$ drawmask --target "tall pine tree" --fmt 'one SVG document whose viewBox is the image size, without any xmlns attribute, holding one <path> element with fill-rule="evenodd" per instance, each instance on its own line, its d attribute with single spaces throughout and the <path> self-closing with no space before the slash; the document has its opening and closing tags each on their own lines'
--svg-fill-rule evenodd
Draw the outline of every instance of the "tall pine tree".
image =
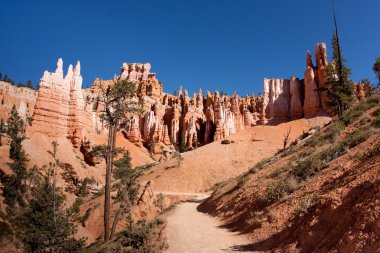
<svg viewBox="0 0 380 253">
<path fill-rule="evenodd" d="M 344 65 L 345 60 L 342 55 L 341 50 L 339 39 L 338 30 L 336 19 L 334 3 L 333 4 L 333 13 L 335 28 L 335 32 L 332 39 L 333 57 L 333 62 L 328 65 L 327 72 L 327 89 L 328 103 L 331 109 L 340 117 L 347 108 L 352 101 L 354 96 L 354 85 L 348 76 L 351 74 L 351 70 Z"/>
<path fill-rule="evenodd" d="M 19 219 L 19 226 L 21 230 L 20 236 L 27 252 L 50 252 L 55 253 L 62 252 L 79 252 L 85 242 L 83 238 L 76 240 L 73 237 L 77 230 L 73 217 L 75 217 L 70 209 L 65 209 L 65 196 L 59 187 L 55 186 L 56 175 L 53 168 L 56 164 L 51 164 L 49 168 L 43 173 L 41 177 L 36 180 L 31 190 L 31 199 L 29 199 L 29 204 L 23 214 Z"/>
<path fill-rule="evenodd" d="M 0 179 L 3 185 L 2 189 L 5 201 L 5 203 L 12 207 L 16 204 L 23 206 L 25 205 L 25 194 L 27 190 L 26 184 L 27 176 L 28 178 L 27 165 L 28 159 L 26 154 L 22 147 L 22 143 L 25 138 L 25 124 L 22 118 L 19 116 L 15 105 L 13 105 L 10 117 L 7 123 L 7 133 L 11 139 L 10 146 L 10 152 L 9 157 L 13 162 L 9 163 L 9 166 L 12 172 L 13 173 L 9 175 L 0 170 Z"/>
<path fill-rule="evenodd" d="M 373 66 L 373 70 L 377 77 L 379 82 L 379 87 L 380 85 L 380 57 L 377 57 L 377 58 Z"/>
<path fill-rule="evenodd" d="M 331 109 L 340 116 L 341 116 L 348 107 L 353 100 L 354 90 L 354 85 L 348 76 L 351 74 L 351 70 L 344 65 L 345 59 L 340 55 L 340 51 L 336 34 L 334 34 L 332 39 L 333 57 L 333 62 L 328 65 L 327 72 L 327 90 L 328 102 Z"/>
<path fill-rule="evenodd" d="M 142 105 L 138 100 L 136 96 L 136 85 L 132 82 L 125 80 L 116 81 L 112 86 L 99 84 L 98 87 L 101 92 L 101 95 L 98 100 L 104 104 L 104 108 L 100 118 L 105 123 L 109 130 L 108 137 L 108 144 L 94 147 L 93 152 L 106 160 L 105 198 L 104 209 L 104 240 L 107 241 L 110 239 L 110 229 L 111 183 L 113 160 L 118 151 L 118 150 L 115 146 L 116 134 L 118 130 L 126 124 L 129 120 L 126 116 L 127 113 L 142 113 Z"/>
</svg>

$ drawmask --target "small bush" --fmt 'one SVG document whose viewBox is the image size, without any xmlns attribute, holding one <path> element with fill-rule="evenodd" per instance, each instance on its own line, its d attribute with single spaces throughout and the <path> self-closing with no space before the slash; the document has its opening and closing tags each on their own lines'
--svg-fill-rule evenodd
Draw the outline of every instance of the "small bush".
<svg viewBox="0 0 380 253">
<path fill-rule="evenodd" d="M 376 118 L 372 123 L 373 126 L 379 128 L 380 128 L 380 117 L 378 118 Z"/>
<path fill-rule="evenodd" d="M 363 142 L 368 139 L 371 134 L 371 132 L 369 129 L 365 128 L 359 128 L 352 132 L 347 134 L 346 138 L 342 141 L 343 146 L 344 145 L 346 145 L 350 148 L 352 148 Z"/>
<path fill-rule="evenodd" d="M 164 195 L 161 193 L 159 193 L 156 197 L 155 203 L 154 201 L 155 206 L 159 208 L 161 213 L 163 212 L 164 208 Z"/>
<path fill-rule="evenodd" d="M 83 216 L 82 215 L 81 222 L 82 226 L 85 227 L 85 224 L 89 217 L 91 213 L 92 209 L 93 208 L 88 208 Z"/>
<path fill-rule="evenodd" d="M 356 158 L 360 161 L 364 161 L 376 155 L 380 154 L 380 141 L 378 141 L 373 147 L 367 150 L 360 154 L 358 154 Z"/>
<path fill-rule="evenodd" d="M 345 112 L 342 116 L 340 120 L 347 126 L 351 124 L 357 119 L 366 111 L 372 108 L 380 103 L 380 96 L 371 96 L 355 106 Z"/>
<path fill-rule="evenodd" d="M 267 159 L 264 159 L 258 163 L 253 167 L 249 170 L 249 173 L 255 173 L 264 168 L 265 165 L 269 164 L 271 160 L 270 158 L 265 158 Z"/>
<path fill-rule="evenodd" d="M 372 116 L 379 117 L 380 117 L 380 109 L 375 110 L 372 114 Z"/>
<path fill-rule="evenodd" d="M 337 123 L 332 124 L 326 128 L 325 133 L 323 136 L 323 140 L 326 142 L 332 143 L 332 142 L 336 141 L 337 138 L 345 127 L 343 123 L 340 121 L 335 122 Z"/>
<path fill-rule="evenodd" d="M 0 242 L 4 240 L 5 239 L 12 240 L 13 238 L 13 231 L 11 227 L 8 223 L 1 221 L 0 222 Z"/>
<path fill-rule="evenodd" d="M 298 182 L 295 178 L 291 177 L 286 179 L 273 182 L 269 186 L 265 196 L 265 199 L 267 203 L 272 203 L 280 199 L 286 195 L 294 191 L 298 186 Z"/>
<path fill-rule="evenodd" d="M 316 204 L 316 199 L 314 195 L 315 194 L 308 194 L 302 198 L 299 202 L 297 206 L 294 211 L 293 216 L 295 217 L 299 217 L 303 216 L 307 214 L 310 208 Z"/>
<path fill-rule="evenodd" d="M 244 175 L 243 175 L 238 178 L 237 185 L 240 189 L 242 187 L 249 181 L 249 177 L 248 174 Z"/>
<path fill-rule="evenodd" d="M 159 230 L 158 226 L 161 225 L 159 220 L 155 220 L 151 222 L 140 221 L 132 226 L 132 228 L 125 230 L 122 234 L 121 241 L 123 246 L 127 248 L 129 253 L 149 253 L 162 252 L 168 248 L 166 241 L 162 234 Z"/>
<path fill-rule="evenodd" d="M 314 153 L 316 149 L 315 147 L 311 147 L 307 146 L 303 148 L 301 152 L 299 152 L 298 157 L 301 159 L 306 157 Z"/>
<path fill-rule="evenodd" d="M 310 156 L 305 159 L 300 161 L 295 167 L 293 171 L 294 175 L 298 178 L 304 180 L 315 175 L 319 171 L 323 169 L 328 167 L 330 161 L 340 156 L 346 152 L 346 147 L 340 143 L 330 147 L 314 155 Z"/>
<path fill-rule="evenodd" d="M 230 182 L 230 179 L 227 180 L 225 180 L 217 183 L 212 187 L 212 191 L 213 190 L 217 191 L 226 185 Z"/>
</svg>

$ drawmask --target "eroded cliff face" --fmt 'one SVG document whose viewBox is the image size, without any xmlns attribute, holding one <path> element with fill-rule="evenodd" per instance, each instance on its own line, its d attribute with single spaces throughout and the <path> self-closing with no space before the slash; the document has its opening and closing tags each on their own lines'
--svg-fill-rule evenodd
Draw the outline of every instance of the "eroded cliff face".
<svg viewBox="0 0 380 253">
<path fill-rule="evenodd" d="M 9 118 L 9 114 L 13 105 L 15 105 L 17 109 L 20 116 L 25 120 L 33 115 L 35 103 L 37 95 L 37 91 L 24 87 L 17 87 L 10 84 L 6 82 L 0 81 L 0 119 L 3 119 L 5 121 Z"/>
<path fill-rule="evenodd" d="M 65 76 L 63 72 L 63 59 L 58 60 L 55 72 L 45 72 L 40 82 L 38 92 L 33 91 L 26 88 L 16 88 L 0 82 L 0 94 L 8 106 L 13 96 L 21 116 L 33 115 L 33 125 L 27 128 L 28 134 L 39 133 L 44 134 L 50 137 L 67 137 L 75 147 L 84 150 L 91 150 L 91 137 L 100 134 L 107 135 L 107 130 L 99 119 L 102 110 L 97 87 L 100 83 L 110 85 L 119 80 L 127 80 L 137 84 L 137 99 L 142 103 L 145 112 L 141 115 L 134 114 L 126 115 L 129 121 L 122 131 L 124 137 L 139 147 L 145 146 L 155 153 L 164 153 L 175 146 L 184 149 L 189 149 L 215 141 L 223 139 L 245 128 L 261 124 L 276 124 L 304 117 L 312 117 L 328 111 L 326 94 L 317 89 L 325 87 L 327 62 L 326 44 L 322 43 L 317 43 L 315 50 L 316 65 L 313 64 L 311 52 L 307 52 L 304 80 L 293 76 L 289 79 L 264 79 L 263 90 L 263 95 L 241 97 L 235 93 L 231 96 L 220 95 L 218 91 L 212 92 L 207 90 L 204 94 L 202 90 L 192 95 L 180 87 L 177 97 L 163 92 L 163 85 L 157 78 L 155 73 L 150 73 L 151 65 L 138 63 L 123 63 L 119 75 L 115 75 L 112 80 L 106 80 L 96 79 L 91 88 L 82 89 L 82 79 L 79 60 L 75 68 L 70 64 Z M 10 110 L 2 106 L 0 115 L 5 119 Z M 363 95 L 359 86 L 357 94 Z"/>
<path fill-rule="evenodd" d="M 328 64 L 327 55 L 326 44 L 322 43 L 317 43 L 315 50 L 316 65 L 313 64 L 312 56 L 311 52 L 307 52 L 306 61 L 306 69 L 304 75 L 304 79 L 299 79 L 293 75 L 290 79 L 264 79 L 264 88 L 263 119 L 265 123 L 275 124 L 304 117 L 310 118 L 322 114 L 330 113 L 330 112 L 327 102 L 327 96 L 323 88 L 326 88 L 327 73 L 326 73 Z"/>
<path fill-rule="evenodd" d="M 41 133 L 53 138 L 56 137 L 65 137 L 71 140 L 74 147 L 79 147 L 83 141 L 89 138 L 89 133 L 96 129 L 92 115 L 92 106 L 86 99 L 86 94 L 82 89 L 82 77 L 80 74 L 80 64 L 79 60 L 74 70 L 72 65 L 69 65 L 67 73 L 64 77 L 63 68 L 63 62 L 60 58 L 57 63 L 57 69 L 51 73 L 46 70 L 39 84 L 38 91 L 33 117 L 33 122 L 32 126 L 27 128 L 27 134 Z"/>
</svg>

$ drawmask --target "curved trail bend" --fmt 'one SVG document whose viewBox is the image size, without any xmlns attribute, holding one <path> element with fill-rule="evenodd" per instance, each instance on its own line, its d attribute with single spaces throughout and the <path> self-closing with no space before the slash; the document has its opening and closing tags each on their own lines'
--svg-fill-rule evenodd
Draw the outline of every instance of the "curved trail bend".
<svg viewBox="0 0 380 253">
<path fill-rule="evenodd" d="M 202 194 L 197 194 L 193 202 L 186 202 L 178 205 L 173 212 L 169 213 L 167 217 L 166 235 L 168 240 L 169 248 L 165 253 L 205 253 L 228 252 L 238 252 L 232 247 L 240 245 L 248 244 L 249 240 L 244 236 L 230 231 L 221 227 L 221 223 L 219 220 L 197 210 L 200 201 L 209 196 Z"/>
</svg>

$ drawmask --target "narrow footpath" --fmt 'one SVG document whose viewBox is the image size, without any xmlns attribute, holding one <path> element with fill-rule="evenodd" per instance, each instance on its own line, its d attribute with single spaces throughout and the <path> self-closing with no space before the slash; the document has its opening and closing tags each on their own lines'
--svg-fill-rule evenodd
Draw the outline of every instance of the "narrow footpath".
<svg viewBox="0 0 380 253">
<path fill-rule="evenodd" d="M 206 253 L 229 252 L 238 252 L 234 246 L 249 244 L 249 240 L 244 236 L 230 231 L 221 227 L 222 223 L 218 219 L 201 212 L 197 211 L 197 207 L 201 201 L 207 197 L 206 195 L 197 195 L 197 198 L 193 201 L 183 203 L 178 205 L 167 217 L 167 221 L 166 234 L 169 246 L 167 253 Z"/>
</svg>

